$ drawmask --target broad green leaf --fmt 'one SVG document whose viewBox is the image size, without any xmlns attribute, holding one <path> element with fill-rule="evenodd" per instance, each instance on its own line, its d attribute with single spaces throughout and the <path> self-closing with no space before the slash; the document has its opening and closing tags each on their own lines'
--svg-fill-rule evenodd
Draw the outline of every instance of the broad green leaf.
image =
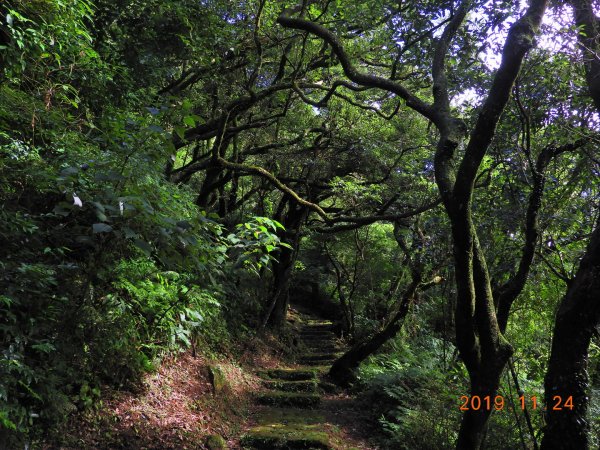
<svg viewBox="0 0 600 450">
<path fill-rule="evenodd" d="M 93 233 L 103 233 L 110 232 L 114 229 L 109 225 L 104 223 L 96 223 L 92 225 L 93 231 Z"/>
</svg>

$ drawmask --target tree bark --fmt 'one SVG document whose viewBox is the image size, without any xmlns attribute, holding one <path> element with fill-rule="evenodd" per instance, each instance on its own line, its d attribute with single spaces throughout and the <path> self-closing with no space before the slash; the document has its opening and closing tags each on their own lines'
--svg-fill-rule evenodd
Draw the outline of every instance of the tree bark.
<svg viewBox="0 0 600 450">
<path fill-rule="evenodd" d="M 547 409 L 546 425 L 541 450 L 584 450 L 589 448 L 589 423 L 587 417 L 587 410 L 589 405 L 587 364 L 590 341 L 600 323 L 600 222 L 596 227 L 576 275 L 560 305 L 556 318 L 553 335 L 551 354 L 547 374 L 545 378 L 545 401 Z M 568 398 L 572 398 L 572 409 L 564 404 Z M 559 402 L 561 409 L 553 409 Z"/>
<path fill-rule="evenodd" d="M 334 362 L 328 374 L 336 384 L 345 387 L 349 386 L 356 378 L 354 372 L 364 360 L 379 350 L 383 345 L 397 334 L 402 327 L 404 320 L 410 309 L 414 297 L 421 282 L 421 274 L 420 272 L 413 275 L 413 280 L 403 294 L 398 311 L 385 327 L 368 339 L 359 343 L 354 346 Z"/>
<path fill-rule="evenodd" d="M 408 247 L 403 236 L 398 231 L 407 225 L 396 221 L 394 229 L 394 236 L 399 246 L 405 254 L 407 263 L 411 273 L 411 281 L 402 294 L 397 310 L 393 316 L 383 328 L 370 337 L 354 346 L 334 362 L 329 372 L 329 376 L 339 385 L 346 387 L 355 381 L 355 371 L 363 361 L 376 352 L 387 342 L 396 336 L 401 329 L 412 304 L 420 291 L 424 291 L 444 281 L 442 277 L 436 276 L 429 282 L 423 283 L 424 265 L 418 252 Z M 415 239 L 419 236 L 421 247 L 426 242 L 417 222 L 415 226 Z M 390 289 L 390 298 L 394 295 L 398 287 L 399 279 L 394 281 Z"/>
<path fill-rule="evenodd" d="M 273 281 L 272 294 L 269 307 L 266 313 L 264 323 L 273 328 L 280 328 L 284 323 L 289 303 L 289 289 L 291 281 L 291 275 L 298 251 L 300 231 L 308 215 L 308 209 L 301 205 L 297 205 L 294 200 L 289 199 L 288 211 L 282 223 L 286 229 L 283 233 L 282 240 L 293 248 L 282 248 L 277 262 L 273 268 Z"/>
<path fill-rule="evenodd" d="M 564 449 L 589 449 L 589 424 L 587 418 L 587 411 L 589 406 L 587 365 L 590 340 L 600 322 L 600 218 L 591 238 L 574 280 L 570 283 L 559 307 L 554 326 L 551 352 L 545 382 L 546 423 L 541 448 L 545 450 Z M 578 39 L 582 53 L 589 93 L 597 109 L 600 110 L 600 65 L 597 54 L 600 49 L 600 30 L 599 21 L 595 14 L 591 0 L 571 0 L 575 22 L 579 30 Z M 563 404 L 572 397 L 572 409 Z M 553 409 L 559 400 L 563 409 Z"/>
<path fill-rule="evenodd" d="M 494 300 L 496 307 L 499 326 L 502 333 L 506 331 L 511 307 L 525 286 L 534 258 L 536 246 L 538 243 L 541 232 L 538 221 L 544 192 L 545 180 L 545 172 L 550 162 L 556 157 L 562 153 L 575 150 L 586 143 L 584 139 L 557 147 L 550 145 L 546 147 L 539 153 L 535 165 L 531 168 L 532 172 L 533 185 L 528 201 L 524 233 L 525 239 L 520 260 L 516 271 L 507 282 L 495 289 L 494 294 Z"/>
<path fill-rule="evenodd" d="M 493 138 L 497 124 L 509 98 L 511 90 L 526 54 L 533 45 L 534 37 L 546 7 L 546 0 L 533 0 L 524 15 L 511 26 L 504 46 L 501 63 L 468 142 L 464 155 L 455 170 L 456 158 L 455 153 L 460 141 L 460 125 L 448 113 L 439 120 L 440 138 L 435 160 L 436 181 L 451 223 L 457 291 L 456 319 L 456 345 L 468 371 L 470 380 L 470 396 L 492 397 L 496 395 L 502 373 L 512 353 L 512 348 L 503 335 L 498 323 L 487 264 L 479 242 L 471 211 L 474 185 L 481 162 Z M 488 421 L 491 411 L 483 408 L 477 410 L 470 408 L 463 415 L 456 445 L 457 449 L 475 450 L 481 448 L 486 434 Z M 442 58 L 435 56 L 433 69 L 435 102 L 442 113 L 449 111 L 449 104 Z M 443 34 L 437 52 L 445 53 L 444 41 L 451 39 L 452 35 Z M 523 288 L 519 285 L 517 294 Z"/>
<path fill-rule="evenodd" d="M 338 58 L 346 76 L 357 84 L 390 91 L 406 101 L 406 105 L 430 120 L 438 129 L 440 136 L 434 162 L 436 182 L 450 221 L 452 230 L 457 290 L 456 323 L 456 343 L 470 376 L 470 395 L 495 396 L 502 372 L 512 352 L 512 348 L 503 336 L 498 323 L 488 270 L 472 218 L 472 196 L 478 170 L 495 134 L 496 127 L 504 110 L 526 54 L 533 47 L 534 39 L 547 5 L 547 0 L 532 0 L 524 14 L 510 27 L 503 50 L 501 63 L 471 133 L 462 158 L 458 159 L 457 150 L 466 133 L 466 125 L 452 116 L 445 67 L 445 59 L 453 39 L 473 5 L 470 0 L 464 0 L 454 12 L 437 43 L 432 65 L 434 105 L 428 104 L 397 82 L 377 76 L 362 73 L 352 64 L 339 39 L 323 26 L 302 19 L 289 17 L 293 10 L 286 10 L 278 17 L 278 23 L 286 27 L 304 30 L 319 36 L 329 44 Z M 460 449 L 478 450 L 482 445 L 491 411 L 470 409 L 464 414 L 456 446 Z"/>
</svg>

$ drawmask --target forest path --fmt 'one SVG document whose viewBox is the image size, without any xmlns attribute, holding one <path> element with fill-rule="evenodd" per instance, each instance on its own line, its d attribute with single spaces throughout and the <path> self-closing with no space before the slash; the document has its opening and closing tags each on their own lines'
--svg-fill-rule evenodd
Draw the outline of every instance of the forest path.
<svg viewBox="0 0 600 450">
<path fill-rule="evenodd" d="M 259 373 L 265 390 L 257 395 L 258 406 L 253 417 L 252 425 L 241 439 L 242 448 L 249 449 L 374 449 L 366 441 L 366 427 L 361 426 L 365 420 L 354 398 L 338 391 L 336 387 L 324 379 L 331 364 L 343 349 L 333 331 L 332 323 L 307 312 L 291 309 L 288 320 L 297 333 L 298 355 L 296 365 L 263 371 Z"/>
</svg>

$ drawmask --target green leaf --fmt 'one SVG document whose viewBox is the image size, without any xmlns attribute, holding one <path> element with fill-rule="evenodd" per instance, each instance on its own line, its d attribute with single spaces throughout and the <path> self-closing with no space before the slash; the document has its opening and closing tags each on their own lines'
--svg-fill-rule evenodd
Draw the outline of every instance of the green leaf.
<svg viewBox="0 0 600 450">
<path fill-rule="evenodd" d="M 138 236 L 138 235 L 135 231 L 128 227 L 123 227 L 122 230 L 124 233 L 126 238 L 130 239 L 139 237 Z"/>
<path fill-rule="evenodd" d="M 113 229 L 110 225 L 103 223 L 96 223 L 92 225 L 93 232 L 94 234 L 101 233 L 111 232 Z"/>
<path fill-rule="evenodd" d="M 193 116 L 189 115 L 190 116 L 185 116 L 183 120 L 184 124 L 190 127 L 195 127 L 196 123 L 196 122 Z"/>
<path fill-rule="evenodd" d="M 154 132 L 162 134 L 166 131 L 161 127 L 157 125 L 153 124 L 148 127 L 148 130 Z"/>
<path fill-rule="evenodd" d="M 185 127 L 181 126 L 176 126 L 175 125 L 174 130 L 177 135 L 181 140 L 185 140 L 185 131 L 186 131 Z"/>
<path fill-rule="evenodd" d="M 9 419 L 6 411 L 1 411 L 0 409 L 0 424 L 3 428 L 11 430 L 15 430 L 17 429 L 16 424 Z"/>
<path fill-rule="evenodd" d="M 49 353 L 55 350 L 55 347 L 51 344 L 46 342 L 46 343 L 33 344 L 31 347 L 34 349 L 39 351 L 43 353 Z"/>
<path fill-rule="evenodd" d="M 60 176 L 65 178 L 70 176 L 75 175 L 79 173 L 79 169 L 75 167 L 68 167 L 60 171 Z"/>
<path fill-rule="evenodd" d="M 140 249 L 147 255 L 151 255 L 152 251 L 152 246 L 151 248 L 150 244 L 143 240 L 139 239 L 134 239 L 134 245 L 135 245 Z"/>
</svg>

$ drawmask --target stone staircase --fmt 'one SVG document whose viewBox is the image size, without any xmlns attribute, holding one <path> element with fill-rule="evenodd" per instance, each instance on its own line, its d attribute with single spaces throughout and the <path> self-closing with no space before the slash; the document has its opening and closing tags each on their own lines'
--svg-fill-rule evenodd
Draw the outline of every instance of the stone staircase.
<svg viewBox="0 0 600 450">
<path fill-rule="evenodd" d="M 319 409 L 321 401 L 321 393 L 332 388 L 331 384 L 321 381 L 321 377 L 338 355 L 340 350 L 330 322 L 306 315 L 300 315 L 301 321 L 298 337 L 298 346 L 301 351 L 298 360 L 299 367 L 267 370 L 259 373 L 265 390 L 257 396 L 257 401 L 261 406 L 255 418 L 256 425 L 249 430 L 241 439 L 242 449 L 331 449 L 329 438 L 324 426 L 326 422 L 324 411 Z"/>
</svg>

